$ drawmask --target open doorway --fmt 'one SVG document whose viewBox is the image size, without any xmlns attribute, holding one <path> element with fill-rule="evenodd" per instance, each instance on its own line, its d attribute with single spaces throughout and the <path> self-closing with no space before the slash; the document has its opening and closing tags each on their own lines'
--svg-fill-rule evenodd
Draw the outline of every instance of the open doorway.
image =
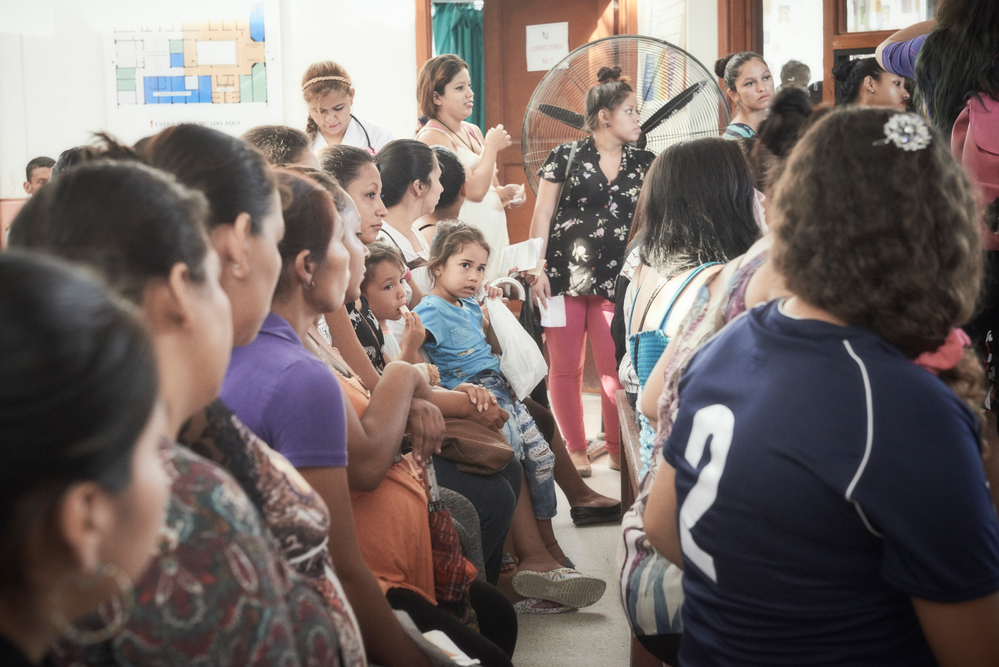
<svg viewBox="0 0 999 667">
<path fill-rule="evenodd" d="M 475 125 L 484 133 L 487 128 L 485 122 L 485 107 L 481 102 L 485 99 L 484 76 L 485 52 L 483 26 L 483 0 L 434 0 L 431 9 L 431 17 L 433 40 L 431 55 L 455 54 L 468 64 L 474 96 L 477 102 L 466 121 Z"/>
</svg>

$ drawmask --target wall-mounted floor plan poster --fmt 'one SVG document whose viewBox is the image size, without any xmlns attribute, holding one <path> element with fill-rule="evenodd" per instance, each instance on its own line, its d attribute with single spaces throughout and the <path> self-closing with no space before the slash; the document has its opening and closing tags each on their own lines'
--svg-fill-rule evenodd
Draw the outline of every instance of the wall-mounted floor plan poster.
<svg viewBox="0 0 999 667">
<path fill-rule="evenodd" d="M 139 25 L 115 25 L 106 38 L 108 129 L 121 140 L 132 142 L 175 124 L 189 122 L 203 124 L 237 135 L 256 125 L 282 122 L 279 56 L 279 0 L 248 0 L 245 4 L 227 3 L 225 16 L 186 16 Z"/>
</svg>

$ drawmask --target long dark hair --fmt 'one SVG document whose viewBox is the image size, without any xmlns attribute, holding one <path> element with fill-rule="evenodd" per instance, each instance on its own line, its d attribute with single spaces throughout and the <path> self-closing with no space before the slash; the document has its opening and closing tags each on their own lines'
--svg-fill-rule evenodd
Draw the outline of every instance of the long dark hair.
<svg viewBox="0 0 999 667">
<path fill-rule="evenodd" d="M 149 165 L 173 174 L 184 185 L 204 193 L 210 205 L 210 213 L 207 222 L 210 229 L 223 224 L 233 224 L 238 216 L 244 212 L 250 214 L 252 234 L 260 234 L 262 227 L 262 219 L 272 210 L 275 185 L 273 175 L 264 155 L 244 141 L 213 129 L 193 124 L 182 124 L 165 129 L 153 137 L 143 146 L 142 153 Z"/>
<path fill-rule="evenodd" d="M 341 144 L 341 145 L 327 147 L 321 150 L 318 155 L 319 161 L 323 170 L 332 176 L 345 188 L 349 187 L 352 182 L 358 178 L 359 171 L 366 164 L 376 164 L 375 157 L 367 151 L 360 148 Z"/>
<path fill-rule="evenodd" d="M 940 4 L 936 25 L 921 48 L 915 69 L 918 95 L 925 104 L 933 124 L 948 137 L 958 116 L 971 95 L 981 92 L 999 100 L 999 68 L 996 63 L 999 52 L 999 3 L 994 0 L 948 0 Z"/>
<path fill-rule="evenodd" d="M 680 143 L 669 147 L 655 159 L 646 177 L 636 209 L 636 224 L 640 224 L 640 255 L 643 262 L 667 277 L 711 261 L 724 262 L 743 254 L 761 234 L 754 213 L 755 190 L 753 174 L 743 152 L 735 142 L 709 137 Z"/>
<path fill-rule="evenodd" d="M 154 349 L 143 326 L 125 305 L 90 275 L 63 262 L 32 253 L 13 251 L 0 255 L 0 377 L 0 529 L 0 592 L 19 592 L 24 586 L 23 545 L 32 526 L 45 517 L 66 489 L 80 481 L 93 481 L 115 494 L 129 485 L 133 450 L 152 413 L 159 388 Z"/>
<path fill-rule="evenodd" d="M 401 201 L 410 185 L 416 180 L 425 184 L 429 182 L 436 160 L 433 149 L 419 141 L 411 139 L 400 139 L 387 143 L 376 156 L 376 163 L 381 175 L 382 183 L 382 197 L 385 207 L 390 208 Z"/>
<path fill-rule="evenodd" d="M 317 264 L 325 262 L 327 249 L 331 241 L 337 214 L 334 201 L 324 186 L 304 175 L 300 175 L 290 170 L 281 169 L 276 174 L 283 197 L 283 212 L 285 223 L 285 234 L 278 246 L 282 260 L 282 271 L 275 294 L 285 294 L 295 286 L 294 268 L 295 258 L 306 249 Z M 315 170 L 319 176 L 325 175 Z"/>
<path fill-rule="evenodd" d="M 184 263 L 188 268 L 192 281 L 201 283 L 205 279 L 204 264 L 209 245 L 204 229 L 207 207 L 204 196 L 181 185 L 170 175 L 138 163 L 97 161 L 82 164 L 67 171 L 32 197 L 15 218 L 10 233 L 11 246 L 38 249 L 95 267 L 114 290 L 137 303 L 141 301 L 144 289 L 151 279 L 168 277 L 175 263 Z"/>
</svg>

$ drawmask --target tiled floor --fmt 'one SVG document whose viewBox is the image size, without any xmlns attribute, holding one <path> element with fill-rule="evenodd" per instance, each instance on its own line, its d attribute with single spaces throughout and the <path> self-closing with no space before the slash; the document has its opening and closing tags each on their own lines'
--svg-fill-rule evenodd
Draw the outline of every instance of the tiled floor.
<svg viewBox="0 0 999 667">
<path fill-rule="evenodd" d="M 575 528 L 569 516 L 567 502 L 559 489 L 559 513 L 553 521 L 556 535 L 563 549 L 581 571 L 605 579 L 608 584 L 606 594 L 597 604 L 572 613 L 557 615 L 519 615 L 519 642 L 512 662 L 518 667 L 625 667 L 628 663 L 630 634 L 618 597 L 616 551 L 620 535 L 620 526 L 616 524 Z M 607 456 L 602 456 L 593 465 L 593 475 L 588 481 L 592 488 L 606 495 L 619 497 L 619 473 L 607 468 Z M 600 429 L 600 396 L 586 394 L 584 398 L 584 411 L 588 437 L 593 438 Z"/>
</svg>

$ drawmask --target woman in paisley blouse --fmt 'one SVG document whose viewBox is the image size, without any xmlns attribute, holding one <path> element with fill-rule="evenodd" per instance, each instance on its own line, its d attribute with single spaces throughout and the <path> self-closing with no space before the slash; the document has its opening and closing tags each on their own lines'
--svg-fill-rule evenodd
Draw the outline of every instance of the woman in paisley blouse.
<svg viewBox="0 0 999 667">
<path fill-rule="evenodd" d="M 224 469 L 171 442 L 166 452 L 171 494 L 154 561 L 134 587 L 134 604 L 125 619 L 87 619 L 82 625 L 105 639 L 93 646 L 66 639 L 53 648 L 55 664 L 192 664 L 207 659 L 214 663 L 255 665 L 352 664 L 340 659 L 339 620 L 331 616 L 324 600 L 288 566 L 248 495 Z M 178 184 L 171 176 L 135 163 L 101 161 L 75 167 L 61 175 L 60 182 L 31 200 L 15 222 L 10 236 L 13 245 L 41 250 L 85 263 L 100 272 L 112 288 L 134 303 L 150 331 L 160 369 L 160 386 L 169 434 L 177 434 L 184 421 L 217 396 L 232 345 L 234 331 L 229 301 L 219 282 L 221 265 L 203 229 L 208 210 L 203 196 Z M 119 155 L 128 151 L 116 146 Z"/>
<path fill-rule="evenodd" d="M 644 177 L 655 155 L 630 145 L 642 134 L 636 97 L 630 85 L 620 78 L 620 67 L 600 68 L 598 82 L 586 95 L 586 126 L 591 135 L 584 140 L 555 147 L 538 173 L 541 179 L 529 236 L 542 239 L 548 268 L 536 279 L 528 273 L 525 278 L 534 285 L 535 297 L 545 308 L 551 296 L 564 296 L 566 326 L 545 328 L 550 355 L 549 385 L 553 409 L 574 463 L 584 476 L 590 475 L 581 396 L 586 337 L 590 339 L 598 372 L 601 377 L 603 422 L 612 468 L 619 469 L 618 419 L 613 393 L 622 387 L 618 378 L 610 326 L 614 308 L 614 286 L 624 258 L 632 217 Z"/>
</svg>

